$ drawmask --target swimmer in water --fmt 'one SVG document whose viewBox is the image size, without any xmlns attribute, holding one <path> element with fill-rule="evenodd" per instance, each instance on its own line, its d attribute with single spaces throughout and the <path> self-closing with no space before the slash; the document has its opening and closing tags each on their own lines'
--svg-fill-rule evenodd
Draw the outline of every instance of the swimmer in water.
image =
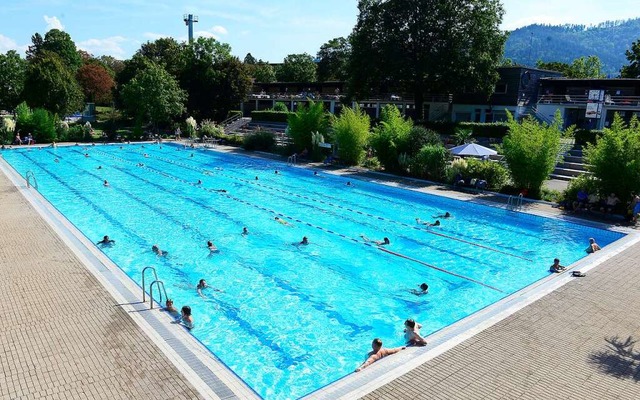
<svg viewBox="0 0 640 400">
<path fill-rule="evenodd" d="M 419 290 L 413 289 L 410 290 L 411 293 L 417 296 L 427 295 L 429 288 L 428 284 L 424 283 L 423 282 L 420 286 L 419 284 Z"/>
<path fill-rule="evenodd" d="M 86 153 L 85 152 L 84 157 L 89 157 L 89 155 L 90 154 Z"/>
<path fill-rule="evenodd" d="M 201 179 L 200 181 L 199 179 L 196 184 L 199 185 L 203 184 L 202 183 Z"/>
<path fill-rule="evenodd" d="M 441 224 L 439 220 L 437 220 L 433 223 L 428 222 L 424 221 L 421 221 L 420 218 L 416 218 L 416 223 L 419 224 L 431 227 L 432 226 L 440 226 Z"/>
<path fill-rule="evenodd" d="M 241 234 L 244 236 L 248 235 L 249 233 L 248 229 L 245 227 L 244 226 Z"/>
<path fill-rule="evenodd" d="M 161 256 L 165 256 L 169 253 L 168 252 L 161 250 L 157 244 L 155 244 L 152 246 L 152 250 L 156 255 Z"/>
<path fill-rule="evenodd" d="M 181 310 L 181 316 L 176 320 L 172 323 L 181 324 L 184 326 L 189 329 L 192 329 L 194 325 L 193 324 L 193 318 L 191 315 L 191 308 L 188 306 L 183 306 Z"/>
<path fill-rule="evenodd" d="M 275 217 L 275 221 L 277 221 L 277 222 L 286 226 L 292 226 L 289 222 L 278 217 Z"/>
<path fill-rule="evenodd" d="M 213 242 L 209 240 L 208 242 L 207 240 L 207 246 L 211 253 L 212 252 L 219 252 L 218 248 L 217 248 Z"/>
<path fill-rule="evenodd" d="M 57 158 L 55 158 L 54 161 L 55 163 L 59 163 L 59 159 Z"/>
<path fill-rule="evenodd" d="M 259 180 L 258 176 L 256 176 L 255 179 L 256 181 Z"/>
<path fill-rule="evenodd" d="M 349 180 L 346 184 L 346 186 L 353 186 L 351 182 Z"/>
<path fill-rule="evenodd" d="M 308 239 L 306 236 L 304 236 L 299 244 L 300 245 L 307 245 L 309 244 Z"/>
<path fill-rule="evenodd" d="M 449 212 L 445 212 L 445 214 L 444 214 L 433 216 L 433 218 L 451 218 L 452 216 Z"/>
<path fill-rule="evenodd" d="M 110 239 L 108 235 L 105 235 L 102 240 L 101 240 L 96 244 L 103 245 L 111 245 L 115 244 L 115 240 Z"/>
<path fill-rule="evenodd" d="M 97 168 L 98 170 L 102 169 L 102 166 L 98 166 Z"/>
<path fill-rule="evenodd" d="M 383 238 L 383 240 L 372 240 L 367 237 L 364 235 L 360 235 L 363 240 L 367 243 L 371 243 L 370 242 L 374 243 L 379 246 L 389 245 L 390 244 L 390 240 L 386 237 Z"/>
<path fill-rule="evenodd" d="M 108 187 L 110 186 L 109 182 L 106 180 L 104 180 L 103 186 Z"/>
</svg>

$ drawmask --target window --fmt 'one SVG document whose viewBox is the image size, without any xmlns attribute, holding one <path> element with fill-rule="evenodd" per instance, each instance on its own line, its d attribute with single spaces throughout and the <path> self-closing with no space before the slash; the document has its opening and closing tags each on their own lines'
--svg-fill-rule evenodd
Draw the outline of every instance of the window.
<svg viewBox="0 0 640 400">
<path fill-rule="evenodd" d="M 507 91 L 507 84 L 503 82 L 498 82 L 495 86 L 494 90 L 494 94 L 505 94 Z"/>
</svg>

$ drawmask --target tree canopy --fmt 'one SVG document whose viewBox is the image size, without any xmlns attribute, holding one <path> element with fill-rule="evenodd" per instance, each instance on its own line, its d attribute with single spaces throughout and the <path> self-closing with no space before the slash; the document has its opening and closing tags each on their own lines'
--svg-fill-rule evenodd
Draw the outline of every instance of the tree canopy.
<svg viewBox="0 0 640 400">
<path fill-rule="evenodd" d="M 625 55 L 627 60 L 629 64 L 622 67 L 620 71 L 620 76 L 623 78 L 640 78 L 640 39 L 632 43 L 630 49 L 626 50 Z"/>
<path fill-rule="evenodd" d="M 349 88 L 351 93 L 357 97 L 367 96 L 372 89 L 386 91 L 395 88 L 414 94 L 418 118 L 422 117 L 422 105 L 425 92 L 450 93 L 461 92 L 465 89 L 490 95 L 498 78 L 496 69 L 502 58 L 506 34 L 501 31 L 500 26 L 504 12 L 500 0 L 360 0 L 358 20 L 351 36 L 352 55 L 349 67 L 351 76 Z"/>
<path fill-rule="evenodd" d="M 592 55 L 588 57 L 580 57 L 576 59 L 570 64 L 556 61 L 550 62 L 544 62 L 541 60 L 536 61 L 536 67 L 542 69 L 560 72 L 567 78 L 576 78 L 580 79 L 589 78 L 603 78 L 606 76 L 602 71 L 602 64 L 600 60 L 597 56 Z"/>
<path fill-rule="evenodd" d="M 301 54 L 291 54 L 285 57 L 283 64 L 281 66 L 276 72 L 277 79 L 281 82 L 312 82 L 316 81 L 316 71 L 317 67 L 312 56 L 306 53 Z"/>
<path fill-rule="evenodd" d="M 85 63 L 78 71 L 76 76 L 84 94 L 86 102 L 96 102 L 100 104 L 108 104 L 112 98 L 112 91 L 115 84 L 114 80 L 105 67 L 97 63 Z"/>
<path fill-rule="evenodd" d="M 323 82 L 333 80 L 346 80 L 348 76 L 347 66 L 349 58 L 351 54 L 351 46 L 348 40 L 342 37 L 332 39 L 328 42 L 322 45 L 317 55 L 318 60 L 317 73 L 318 81 Z"/>
<path fill-rule="evenodd" d="M 37 33 L 32 36 L 32 44 L 27 51 L 27 59 L 29 60 L 41 56 L 45 52 L 51 52 L 56 54 L 63 61 L 63 65 L 71 69 L 74 73 L 81 66 L 82 62 L 81 56 L 77 50 L 75 44 L 68 33 L 57 29 L 50 29 L 45 35 L 44 39 Z"/>
<path fill-rule="evenodd" d="M 26 77 L 27 62 L 21 58 L 16 51 L 11 50 L 4 54 L 0 54 L 0 109 L 14 109 L 20 103 Z"/>
</svg>

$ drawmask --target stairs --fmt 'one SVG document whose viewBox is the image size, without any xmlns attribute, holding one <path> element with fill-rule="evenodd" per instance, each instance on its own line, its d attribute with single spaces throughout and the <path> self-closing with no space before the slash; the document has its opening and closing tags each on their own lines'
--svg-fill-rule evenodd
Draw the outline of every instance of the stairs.
<svg viewBox="0 0 640 400">
<path fill-rule="evenodd" d="M 589 173 L 586 169 L 586 165 L 583 161 L 583 155 L 582 146 L 578 145 L 574 145 L 572 149 L 568 151 L 562 160 L 557 164 L 555 169 L 551 175 L 550 173 L 550 179 L 555 179 L 567 181 L 571 181 L 581 174 Z"/>
<path fill-rule="evenodd" d="M 234 120 L 225 125 L 224 126 L 224 130 L 225 134 L 230 134 L 239 129 L 250 123 L 252 119 L 247 117 L 243 117 Z"/>
</svg>

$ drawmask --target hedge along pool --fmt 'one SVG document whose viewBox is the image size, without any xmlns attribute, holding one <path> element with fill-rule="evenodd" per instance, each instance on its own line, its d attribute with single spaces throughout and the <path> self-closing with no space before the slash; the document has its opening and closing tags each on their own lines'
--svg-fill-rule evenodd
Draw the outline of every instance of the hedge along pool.
<svg viewBox="0 0 640 400">
<path fill-rule="evenodd" d="M 379 336 L 389 347 L 403 344 L 403 320 L 411 317 L 423 324 L 422 335 L 435 332 L 549 275 L 548 268 L 556 256 L 567 266 L 587 255 L 584 251 L 591 236 L 603 247 L 622 237 L 621 233 L 359 181 L 347 186 L 347 179 L 275 162 L 172 145 L 82 146 L 4 151 L 3 156 L 22 176 L 30 169 L 37 176 L 40 192 L 94 243 L 108 234 L 117 244 L 100 249 L 138 283 L 144 266 L 155 266 L 176 306 L 191 305 L 196 325 L 191 333 L 264 398 L 282 399 L 303 396 L 352 372 L 362 361 L 372 339 Z M 392 244 L 382 248 L 362 240 L 361 234 L 378 241 L 387 236 Z M 429 294 L 420 297 L 410 292 L 423 282 L 429 283 Z M 199 279 L 206 279 L 211 287 L 198 296 L 195 287 Z M 416 218 L 431 222 L 440 219 L 439 228 L 416 224 Z M 154 243 L 169 254 L 161 258 L 150 250 Z M 213 240 L 220 253 L 209 253 L 206 240 Z M 452 218 L 435 217 L 450 211 Z M 299 245 L 305 235 L 310 244 Z M 248 228 L 249 235 L 242 235 L 243 226 Z M 289 224 L 278 223 L 276 216 Z"/>
</svg>

